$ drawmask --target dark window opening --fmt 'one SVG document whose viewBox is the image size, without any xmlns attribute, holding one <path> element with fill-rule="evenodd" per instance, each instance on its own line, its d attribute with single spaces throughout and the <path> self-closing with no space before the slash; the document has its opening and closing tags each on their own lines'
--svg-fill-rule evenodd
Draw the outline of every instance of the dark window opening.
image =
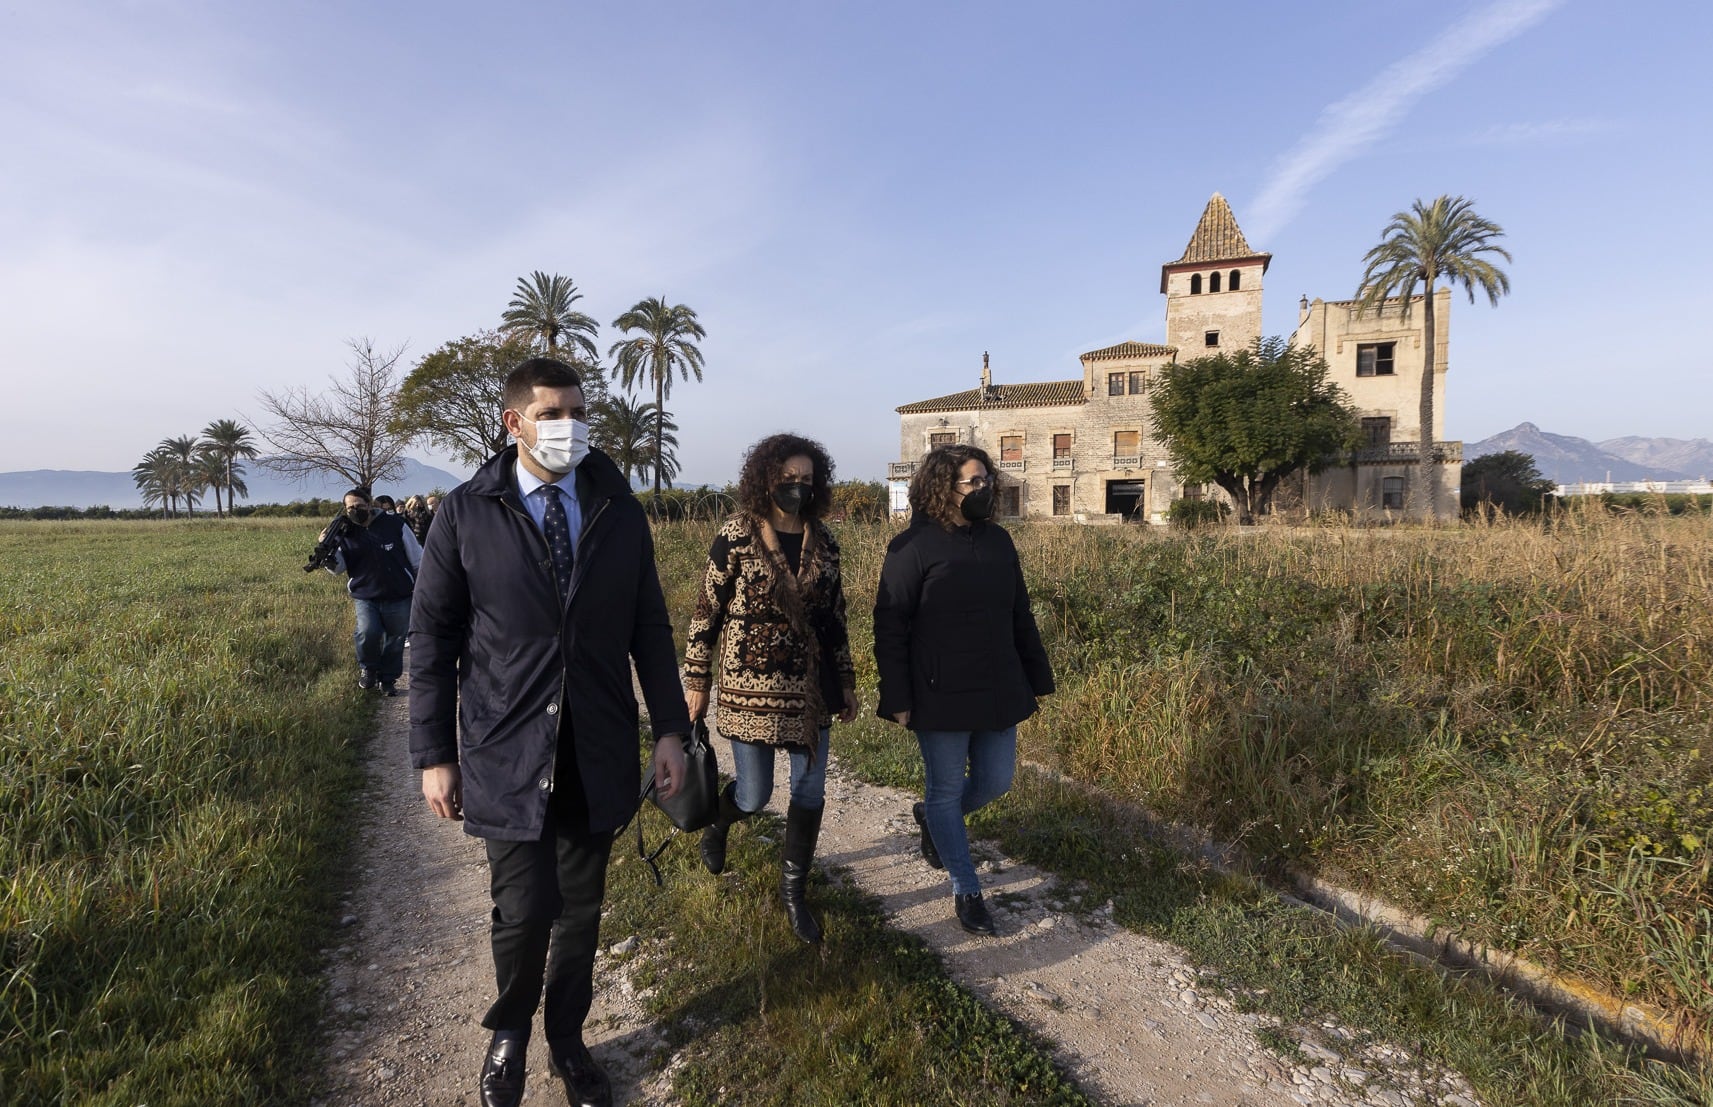
<svg viewBox="0 0 1713 1107">
<path fill-rule="evenodd" d="M 1219 331 L 1208 331 L 1204 333 L 1204 345 L 1211 348 L 1219 346 Z"/>
<path fill-rule="evenodd" d="M 1052 511 L 1055 516 L 1070 514 L 1070 485 L 1055 485 L 1052 489 Z"/>
<path fill-rule="evenodd" d="M 1384 509 L 1401 510 L 1404 506 L 1404 477 L 1386 477 L 1382 479 L 1381 505 Z"/>
<path fill-rule="evenodd" d="M 1204 497 L 1204 486 L 1200 483 L 1188 482 L 1184 484 L 1181 499 L 1188 501 L 1201 501 Z"/>
<path fill-rule="evenodd" d="M 1240 291 L 1241 274 L 1240 270 L 1232 270 L 1229 275 L 1229 291 Z"/>
<path fill-rule="evenodd" d="M 1106 482 L 1105 509 L 1106 513 L 1119 515 L 1128 520 L 1134 520 L 1142 514 L 1145 497 L 1145 481 L 1123 481 L 1115 480 Z"/>
<path fill-rule="evenodd" d="M 1144 393 L 1146 386 L 1146 372 L 1138 370 L 1129 372 L 1129 392 L 1133 395 L 1138 395 Z"/>
<path fill-rule="evenodd" d="M 998 514 L 1005 517 L 1017 517 L 1021 515 L 1021 485 L 1013 484 L 1000 487 L 997 496 Z"/>
<path fill-rule="evenodd" d="M 1221 274 L 1217 271 L 1209 275 L 1209 280 L 1208 287 L 1210 293 L 1217 293 L 1221 291 Z"/>
<path fill-rule="evenodd" d="M 1365 443 L 1368 448 L 1387 448 L 1390 443 L 1390 430 L 1392 421 L 1390 417 L 1366 417 L 1361 419 L 1361 429 Z"/>
<path fill-rule="evenodd" d="M 1113 373 L 1108 375 L 1108 396 L 1119 396 L 1124 395 L 1125 389 L 1125 381 L 1124 374 L 1120 373 Z"/>
<path fill-rule="evenodd" d="M 1200 274 L 1193 274 L 1190 280 L 1190 294 L 1194 295 L 1202 293 L 1202 278 Z"/>
<path fill-rule="evenodd" d="M 1395 342 L 1360 344 L 1357 348 L 1357 377 L 1365 377 L 1394 375 L 1394 356 Z"/>
</svg>

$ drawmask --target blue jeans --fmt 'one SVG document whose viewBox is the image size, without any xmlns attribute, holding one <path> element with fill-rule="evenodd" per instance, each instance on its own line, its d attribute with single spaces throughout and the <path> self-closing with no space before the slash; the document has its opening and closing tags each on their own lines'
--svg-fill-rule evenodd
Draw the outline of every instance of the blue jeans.
<svg viewBox="0 0 1713 1107">
<path fill-rule="evenodd" d="M 402 675 L 404 644 L 408 633 L 412 599 L 378 601 L 355 598 L 356 622 L 353 636 L 358 665 L 384 684 L 394 682 Z"/>
<path fill-rule="evenodd" d="M 930 835 L 950 878 L 954 895 L 967 895 L 981 892 L 970 853 L 964 818 L 1008 792 L 1015 770 L 1016 726 L 998 731 L 914 731 L 925 761 L 925 818 Z"/>
<path fill-rule="evenodd" d="M 776 746 L 732 740 L 731 744 L 736 772 L 735 803 L 741 810 L 752 813 L 766 806 L 773 789 Z M 800 808 L 818 810 L 824 806 L 824 785 L 829 746 L 830 731 L 824 727 L 819 733 L 818 747 L 811 762 L 809 751 L 804 747 L 795 745 L 783 747 L 788 753 L 790 769 L 790 802 Z"/>
</svg>

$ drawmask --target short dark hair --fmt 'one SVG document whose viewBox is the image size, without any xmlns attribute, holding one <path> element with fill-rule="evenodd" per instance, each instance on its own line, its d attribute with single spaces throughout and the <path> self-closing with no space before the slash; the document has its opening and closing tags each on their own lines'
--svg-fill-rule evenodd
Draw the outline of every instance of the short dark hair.
<svg viewBox="0 0 1713 1107">
<path fill-rule="evenodd" d="M 340 499 L 356 496 L 366 502 L 370 502 L 372 498 L 370 489 L 365 486 L 355 486 L 344 493 Z"/>
<path fill-rule="evenodd" d="M 908 499 L 912 510 L 934 520 L 950 530 L 967 522 L 953 497 L 961 468 L 971 460 L 980 462 L 992 478 L 995 469 L 990 457 L 982 448 L 966 444 L 948 444 L 934 447 L 923 457 L 909 485 Z"/>
<path fill-rule="evenodd" d="M 577 372 L 568 364 L 555 358 L 535 355 L 521 363 L 508 374 L 502 390 L 502 404 L 505 409 L 521 411 L 531 401 L 535 387 L 545 387 L 559 389 L 573 387 L 581 388 L 581 380 Z"/>
<path fill-rule="evenodd" d="M 391 508 L 396 506 L 396 502 L 391 496 L 383 494 L 374 498 L 374 502 L 379 505 Z"/>
<path fill-rule="evenodd" d="M 820 518 L 830 510 L 833 463 L 825 448 L 816 441 L 792 433 L 781 433 L 759 440 L 746 452 L 738 485 L 738 500 L 743 509 L 763 519 L 768 516 L 773 505 L 772 492 L 785 462 L 796 456 L 810 456 L 814 467 L 813 494 L 801 513 L 805 518 Z"/>
</svg>

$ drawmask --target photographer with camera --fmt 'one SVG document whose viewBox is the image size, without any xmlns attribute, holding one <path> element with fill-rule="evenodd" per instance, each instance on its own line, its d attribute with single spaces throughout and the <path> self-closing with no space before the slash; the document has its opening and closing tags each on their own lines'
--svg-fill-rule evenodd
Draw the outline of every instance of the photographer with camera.
<svg viewBox="0 0 1713 1107">
<path fill-rule="evenodd" d="M 376 510 L 370 500 L 369 489 L 359 487 L 345 493 L 343 516 L 321 532 L 318 541 L 333 541 L 333 550 L 326 566 L 330 572 L 345 572 L 349 575 L 348 588 L 356 607 L 354 642 L 360 671 L 358 685 L 362 690 L 381 688 L 388 697 L 396 695 L 396 682 L 403 672 L 403 657 L 415 580 L 422 550 L 414 534 L 401 516 Z"/>
</svg>

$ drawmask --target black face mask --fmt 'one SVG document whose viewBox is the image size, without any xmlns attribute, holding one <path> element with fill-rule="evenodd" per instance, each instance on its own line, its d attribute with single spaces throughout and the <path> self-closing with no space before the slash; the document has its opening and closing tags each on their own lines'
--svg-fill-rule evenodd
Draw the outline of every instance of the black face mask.
<svg viewBox="0 0 1713 1107">
<path fill-rule="evenodd" d="M 777 508 L 786 515 L 799 515 L 813 500 L 813 485 L 796 481 L 779 485 L 773 490 L 772 499 Z"/>
<path fill-rule="evenodd" d="M 985 521 L 992 516 L 994 504 L 994 489 L 990 486 L 970 491 L 963 499 L 960 506 L 962 516 L 971 521 Z"/>
<path fill-rule="evenodd" d="M 367 527 L 372 520 L 373 514 L 372 508 L 352 506 L 346 509 L 346 513 L 354 524 Z"/>
</svg>

